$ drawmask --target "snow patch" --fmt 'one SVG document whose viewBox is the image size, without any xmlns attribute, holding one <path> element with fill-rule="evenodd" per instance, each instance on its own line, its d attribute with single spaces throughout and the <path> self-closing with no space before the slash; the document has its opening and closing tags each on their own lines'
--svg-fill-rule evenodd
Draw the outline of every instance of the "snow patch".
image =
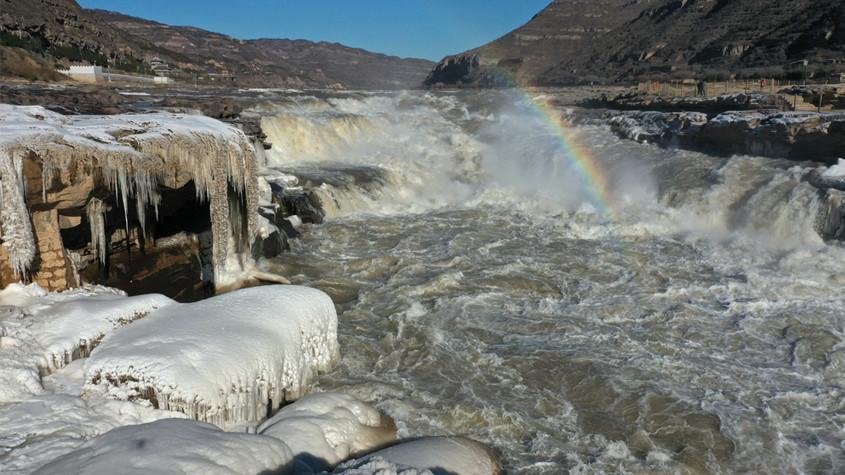
<svg viewBox="0 0 845 475">
<path fill-rule="evenodd" d="M 146 399 L 159 409 L 182 412 L 192 418 L 225 427 L 258 422 L 284 402 L 299 398 L 314 380 L 318 372 L 327 370 L 339 355 L 337 339 L 337 315 L 331 299 L 320 290 L 291 286 L 267 286 L 236 291 L 196 303 L 171 305 L 151 314 L 146 318 L 111 335 L 90 355 L 85 370 L 89 390 L 102 390 L 115 399 Z"/>
</svg>

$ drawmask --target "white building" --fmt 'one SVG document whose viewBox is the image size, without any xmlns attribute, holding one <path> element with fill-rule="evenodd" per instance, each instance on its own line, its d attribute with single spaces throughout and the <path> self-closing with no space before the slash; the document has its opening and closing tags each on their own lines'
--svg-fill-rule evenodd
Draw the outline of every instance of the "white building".
<svg viewBox="0 0 845 475">
<path fill-rule="evenodd" d="M 67 76 L 77 81 L 85 83 L 99 83 L 116 81 L 117 82 L 136 82 L 162 84 L 170 84 L 174 81 L 171 78 L 163 76 L 146 76 L 123 74 L 118 74 L 104 71 L 103 67 L 99 66 L 91 66 L 75 65 L 65 70 L 58 70 L 58 72 Z"/>
<path fill-rule="evenodd" d="M 72 65 L 66 70 L 60 70 L 57 72 L 68 76 L 77 81 L 87 83 L 94 83 L 103 82 L 106 80 L 106 76 L 101 66 Z"/>
</svg>

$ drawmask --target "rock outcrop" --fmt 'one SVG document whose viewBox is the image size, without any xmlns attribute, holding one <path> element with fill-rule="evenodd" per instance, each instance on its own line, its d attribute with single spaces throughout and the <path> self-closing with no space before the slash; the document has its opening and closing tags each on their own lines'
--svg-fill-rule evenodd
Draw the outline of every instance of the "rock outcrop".
<svg viewBox="0 0 845 475">
<path fill-rule="evenodd" d="M 475 87 L 492 87 L 516 84 L 535 84 L 544 73 L 565 58 L 578 56 L 603 37 L 636 17 L 653 2 L 649 1 L 635 2 L 628 0 L 556 0 L 523 26 L 479 48 L 445 58 L 435 67 L 426 80 L 426 85 L 459 85 Z"/>
<path fill-rule="evenodd" d="M 671 147 L 677 147 L 725 156 L 743 154 L 835 164 L 843 155 L 842 145 L 845 141 L 845 113 L 783 112 L 772 110 L 731 111 L 713 115 L 697 112 L 621 111 L 572 110 L 569 117 L 574 123 L 589 123 L 608 124 L 617 135 L 629 139 Z"/>
<path fill-rule="evenodd" d="M 628 92 L 611 96 L 604 94 L 579 102 L 579 106 L 591 108 L 602 108 L 618 110 L 644 110 L 668 112 L 700 112 L 710 114 L 715 114 L 731 111 L 743 111 L 765 109 L 775 109 L 783 111 L 791 111 L 794 107 L 786 100 L 778 95 L 755 93 L 743 93 L 701 97 L 697 96 L 680 96 L 664 97 L 652 94 L 639 92 Z"/>
</svg>

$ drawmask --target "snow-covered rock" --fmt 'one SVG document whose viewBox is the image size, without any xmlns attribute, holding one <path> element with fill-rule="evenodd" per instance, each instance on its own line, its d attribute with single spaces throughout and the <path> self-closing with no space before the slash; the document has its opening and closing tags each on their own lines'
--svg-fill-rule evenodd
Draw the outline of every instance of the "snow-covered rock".
<svg viewBox="0 0 845 475">
<path fill-rule="evenodd" d="M 501 467 L 496 457 L 486 446 L 469 439 L 458 437 L 426 437 L 395 445 L 376 452 L 360 459 L 342 464 L 332 473 L 348 475 L 357 475 L 390 473 L 379 467 L 386 464 L 398 467 L 413 468 L 420 471 L 429 470 L 435 475 L 496 475 L 501 473 Z M 376 470 L 367 470 L 368 466 L 376 467 Z"/>
<path fill-rule="evenodd" d="M 360 401 L 349 395 L 338 393 L 316 393 L 304 397 L 293 404 L 283 408 L 273 417 L 259 426 L 258 432 L 264 435 L 271 436 L 283 441 L 291 448 L 299 463 L 306 465 L 314 472 L 327 469 L 351 457 L 374 450 L 396 440 L 396 428 L 392 419 L 371 406 Z"/>
<path fill-rule="evenodd" d="M 48 293 L 33 283 L 28 286 L 13 284 L 0 292 L 0 402 L 20 399 L 41 392 L 40 377 L 63 367 L 74 360 L 86 357 L 104 337 L 115 329 L 147 315 L 155 310 L 176 303 L 169 298 L 156 294 L 133 297 L 128 297 L 120 291 L 100 286 L 90 286 L 59 293 Z"/>
<path fill-rule="evenodd" d="M 181 412 L 193 418 L 226 427 L 258 422 L 284 402 L 299 398 L 314 380 L 318 373 L 328 369 L 338 355 L 336 310 L 329 296 L 316 289 L 291 286 L 269 286 L 240 290 L 195 303 L 170 305 L 109 336 L 90 356 L 86 363 L 86 379 L 90 390 L 102 389 L 115 399 L 145 399 L 157 408 Z"/>
<path fill-rule="evenodd" d="M 821 175 L 827 178 L 838 179 L 845 179 L 845 160 L 839 158 L 836 164 L 827 168 Z M 845 150 L 843 150 L 843 154 L 845 154 Z"/>
<path fill-rule="evenodd" d="M 293 457 L 289 448 L 282 442 L 271 437 L 249 434 L 225 432 L 210 424 L 180 419 L 166 419 L 151 423 L 117 428 L 86 443 L 78 449 L 51 462 L 34 473 L 41 475 L 59 474 L 92 475 L 104 475 L 119 474 L 128 475 L 237 474 L 252 475 L 262 473 L 283 473 L 291 464 Z"/>
</svg>

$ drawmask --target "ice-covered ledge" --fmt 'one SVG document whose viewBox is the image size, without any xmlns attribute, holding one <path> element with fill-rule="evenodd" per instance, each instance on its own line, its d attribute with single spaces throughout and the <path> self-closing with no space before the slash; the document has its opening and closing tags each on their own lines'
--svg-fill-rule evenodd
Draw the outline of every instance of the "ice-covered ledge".
<svg viewBox="0 0 845 475">
<path fill-rule="evenodd" d="M 114 195 L 115 205 L 122 208 L 128 234 L 130 218 L 140 222 L 143 233 L 149 216 L 157 218 L 161 199 L 160 187 L 177 189 L 192 181 L 198 198 L 210 202 L 214 267 L 219 270 L 225 266 L 233 227 L 250 241 L 255 236 L 257 225 L 256 161 L 253 146 L 242 131 L 205 116 L 166 113 L 128 114 L 105 116 L 64 116 L 36 106 L 15 106 L 0 104 L 0 240 L 0 285 L 28 276 L 49 290 L 61 290 L 77 283 L 68 270 L 73 267 L 61 241 L 60 222 L 63 214 L 74 217 L 95 212 L 102 207 L 89 207 L 98 190 L 107 190 Z M 231 190 L 240 198 L 243 210 L 230 210 Z M 244 225 L 232 224 L 231 211 L 244 221 Z M 99 230 L 92 221 L 92 233 Z"/>
</svg>

